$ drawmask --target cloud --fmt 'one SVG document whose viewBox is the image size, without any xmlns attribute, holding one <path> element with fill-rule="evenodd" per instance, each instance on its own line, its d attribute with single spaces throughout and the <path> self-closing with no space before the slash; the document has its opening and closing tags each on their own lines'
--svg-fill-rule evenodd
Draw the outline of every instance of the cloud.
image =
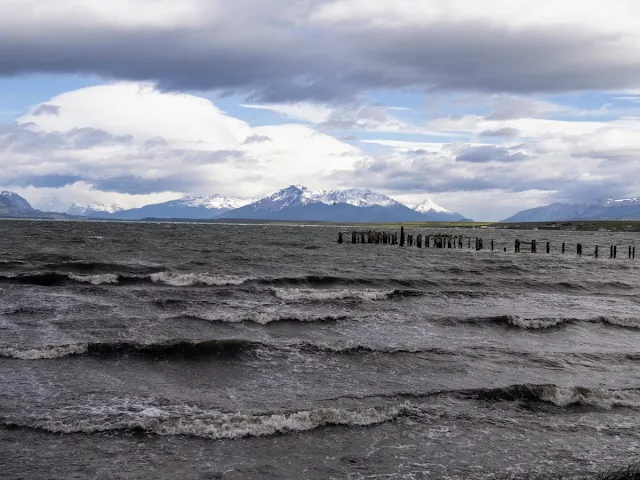
<svg viewBox="0 0 640 480">
<path fill-rule="evenodd" d="M 586 9 L 572 1 L 523 0 L 515 7 L 500 0 L 486 0 L 480 9 L 476 0 L 460 0 L 443 7 L 439 0 L 424 0 L 419 7 L 411 0 L 280 0 L 277 9 L 263 0 L 158 2 L 150 0 L 115 0 L 108 4 L 99 0 L 64 0 L 43 4 L 34 0 L 0 0 L 0 76 L 47 72 L 100 75 L 105 78 L 157 82 L 162 88 L 246 93 L 253 103 L 282 103 L 309 100 L 324 102 L 357 98 L 362 92 L 380 89 L 413 88 L 422 91 L 465 91 L 521 94 L 597 90 L 628 90 L 640 88 L 639 35 L 634 19 L 640 15 L 638 2 L 594 0 Z M 522 15 L 523 11 L 534 11 L 536 15 Z"/>
<path fill-rule="evenodd" d="M 350 168 L 364 156 L 357 148 L 307 126 L 293 124 L 253 127 L 217 109 L 209 100 L 191 95 L 162 92 L 148 85 L 118 83 L 72 91 L 58 96 L 50 101 L 59 106 L 58 115 L 40 115 L 41 106 L 36 106 L 12 124 L 0 125 L 0 186 L 20 188 L 32 187 L 68 189 L 79 183 L 90 185 L 95 191 L 110 192 L 142 198 L 164 193 L 221 194 L 247 196 L 266 194 L 288 183 L 323 183 L 331 172 Z"/>
</svg>

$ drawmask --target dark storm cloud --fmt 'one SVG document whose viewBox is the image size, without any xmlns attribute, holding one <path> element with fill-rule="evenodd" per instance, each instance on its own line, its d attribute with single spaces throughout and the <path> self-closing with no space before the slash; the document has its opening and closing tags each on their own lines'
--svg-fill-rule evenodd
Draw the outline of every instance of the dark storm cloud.
<svg viewBox="0 0 640 480">
<path fill-rule="evenodd" d="M 96 189 L 107 192 L 111 192 L 131 194 L 149 194 L 167 191 L 188 191 L 200 185 L 202 180 L 198 178 L 185 178 L 175 177 L 155 179 L 149 179 L 126 175 L 118 177 L 98 180 L 92 183 Z"/>
<path fill-rule="evenodd" d="M 19 153 L 41 153 L 53 150 L 77 150 L 88 149 L 100 145 L 127 145 L 131 143 L 132 137 L 125 135 L 113 135 L 102 130 L 90 128 L 77 128 L 64 133 L 52 132 L 43 132 L 30 129 L 31 124 L 14 124 L 0 125 L 0 150 L 11 151 Z"/>
<path fill-rule="evenodd" d="M 457 156 L 457 160 L 461 162 L 481 163 L 492 162 L 516 162 L 528 159 L 529 157 L 519 152 L 510 152 L 508 148 L 496 146 L 480 146 L 466 149 L 464 152 Z"/>
<path fill-rule="evenodd" d="M 43 116 L 47 115 L 58 116 L 60 108 L 59 106 L 47 104 L 43 104 L 36 108 L 33 113 L 34 116 Z"/>
<path fill-rule="evenodd" d="M 284 0 L 278 9 L 255 0 L 242 0 L 224 4 L 222 16 L 204 26 L 190 27 L 124 29 L 100 24 L 70 29 L 63 26 L 30 31 L 27 36 L 20 25 L 0 30 L 0 75 L 14 75 L 38 72 L 95 74 L 108 78 L 155 81 L 165 89 L 218 90 L 222 92 L 245 92 L 252 100 L 272 102 L 295 101 L 310 99 L 322 101 L 350 98 L 366 90 L 378 88 L 415 88 L 423 90 L 450 90 L 527 93 L 618 89 L 635 86 L 640 75 L 640 63 L 624 52 L 612 37 L 570 28 L 534 28 L 506 29 L 484 22 L 441 22 L 425 26 L 374 27 L 363 21 L 339 24 L 294 22 L 283 13 L 297 2 Z M 311 6 L 326 2 L 314 1 Z"/>
<path fill-rule="evenodd" d="M 491 130 L 486 130 L 480 133 L 480 136 L 484 137 L 503 138 L 510 138 L 517 137 L 520 133 L 518 129 L 510 127 L 499 128 L 501 129 Z"/>
<path fill-rule="evenodd" d="M 254 144 L 268 142 L 272 141 L 273 140 L 269 137 L 265 135 L 252 135 L 248 137 L 247 137 L 243 144 Z"/>
</svg>

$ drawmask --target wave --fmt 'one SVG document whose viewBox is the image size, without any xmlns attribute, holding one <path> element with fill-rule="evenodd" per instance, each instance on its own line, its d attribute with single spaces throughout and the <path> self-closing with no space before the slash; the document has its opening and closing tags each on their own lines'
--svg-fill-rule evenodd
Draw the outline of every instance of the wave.
<svg viewBox="0 0 640 480">
<path fill-rule="evenodd" d="M 335 322 L 348 320 L 350 316 L 344 315 L 319 315 L 307 312 L 297 312 L 287 313 L 254 311 L 244 315 L 223 315 L 216 313 L 190 312 L 184 315 L 180 315 L 173 317 L 176 320 L 187 318 L 188 319 L 200 320 L 208 322 L 217 322 L 236 323 L 251 322 L 263 325 L 279 322 L 300 322 L 307 323 Z"/>
<path fill-rule="evenodd" d="M 178 273 L 160 272 L 149 275 L 151 282 L 173 286 L 190 286 L 201 285 L 218 286 L 241 285 L 252 279 L 252 277 L 233 276 L 225 275 L 215 275 L 203 273 Z"/>
<path fill-rule="evenodd" d="M 245 352 L 255 350 L 262 346 L 263 343 L 239 339 L 196 341 L 179 339 L 153 343 L 117 342 L 95 342 L 64 345 L 51 345 L 35 347 L 28 347 L 10 346 L 0 347 L 0 357 L 14 359 L 28 360 L 51 359 L 82 355 L 101 357 L 126 356 L 145 356 L 155 358 L 188 358 L 212 356 L 235 356 Z"/>
<path fill-rule="evenodd" d="M 389 290 L 363 289 L 322 289 L 278 288 L 274 291 L 276 296 L 282 300 L 291 301 L 302 301 L 355 300 L 372 301 L 421 296 L 425 293 L 414 290 L 403 290 L 399 289 Z"/>
<path fill-rule="evenodd" d="M 589 318 L 567 317 L 528 317 L 510 314 L 499 315 L 461 318 L 445 318 L 435 319 L 436 322 L 454 325 L 461 325 L 459 324 L 484 326 L 494 324 L 528 330 L 547 330 L 559 328 L 581 323 L 588 324 L 600 324 L 612 327 L 631 329 L 640 329 L 640 318 L 622 317 L 608 317 L 602 316 Z"/>
<path fill-rule="evenodd" d="M 584 387 L 563 387 L 552 384 L 519 384 L 499 388 L 453 391 L 421 392 L 394 392 L 366 395 L 346 395 L 339 398 L 377 398 L 398 399 L 402 402 L 391 405 L 354 408 L 324 407 L 301 409 L 248 412 L 230 412 L 187 405 L 161 405 L 126 400 L 117 405 L 101 405 L 69 406 L 59 410 L 45 412 L 41 415 L 11 416 L 0 418 L 0 425 L 9 429 L 32 429 L 59 434 L 98 434 L 106 432 L 148 434 L 163 436 L 189 436 L 216 440 L 280 435 L 308 431 L 329 426 L 366 427 L 399 420 L 403 418 L 429 419 L 438 412 L 438 402 L 454 398 L 484 402 L 510 402 L 522 404 L 546 403 L 559 408 L 588 407 L 600 410 L 610 410 L 614 408 L 640 408 L 640 390 L 634 389 L 624 390 L 592 389 Z M 435 403 L 427 399 L 436 399 Z"/>
<path fill-rule="evenodd" d="M 246 437 L 260 437 L 307 431 L 328 426 L 364 427 L 392 421 L 402 417 L 419 414 L 419 409 L 408 402 L 397 406 L 349 409 L 341 408 L 316 408 L 305 410 L 259 412 L 251 413 L 233 413 L 188 406 L 165 406 L 143 405 L 104 406 L 77 408 L 67 408 L 56 414 L 48 414 L 41 417 L 30 416 L 21 418 L 2 418 L 0 422 L 5 428 L 30 428 L 58 434 L 92 434 L 106 432 L 122 432 L 148 434 L 164 436 L 187 436 L 211 439 L 236 439 Z"/>
<path fill-rule="evenodd" d="M 200 285 L 213 286 L 240 285 L 250 280 L 250 277 L 245 277 L 199 273 L 179 273 L 161 272 L 145 275 L 113 274 L 82 275 L 73 273 L 44 272 L 29 274 L 6 274 L 0 275 L 0 282 L 36 285 L 41 286 L 63 286 L 71 284 L 84 284 L 101 285 L 110 284 L 115 285 L 144 284 L 160 284 L 179 287 Z"/>
<path fill-rule="evenodd" d="M 633 389 L 617 390 L 580 387 L 559 386 L 554 384 L 519 384 L 503 388 L 471 390 L 460 393 L 460 396 L 491 402 L 513 401 L 530 402 L 543 402 L 550 403 L 558 407 L 566 407 L 580 405 L 594 407 L 600 409 L 609 410 L 615 407 L 640 408 L 640 389 Z"/>
</svg>

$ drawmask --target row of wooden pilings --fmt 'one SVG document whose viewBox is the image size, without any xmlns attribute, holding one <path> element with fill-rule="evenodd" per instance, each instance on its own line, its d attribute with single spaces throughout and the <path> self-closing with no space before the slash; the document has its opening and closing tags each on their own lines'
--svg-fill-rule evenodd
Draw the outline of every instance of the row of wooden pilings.
<svg viewBox="0 0 640 480">
<path fill-rule="evenodd" d="M 484 242 L 482 238 L 475 238 L 445 234 L 423 235 L 406 235 L 402 226 L 400 232 L 356 231 L 351 231 L 351 243 L 397 245 L 404 247 L 405 245 L 410 247 L 414 245 L 419 248 L 440 248 L 457 248 L 462 249 L 466 245 L 468 249 L 472 249 L 472 239 L 474 249 L 479 251 L 484 249 Z M 537 253 L 537 241 L 523 242 L 516 238 L 514 245 L 514 253 L 520 253 L 523 245 L 528 245 L 531 253 Z M 617 258 L 617 246 L 612 244 L 609 248 L 609 258 Z M 628 246 L 628 259 L 635 259 L 635 246 Z M 583 245 L 579 242 L 576 246 L 576 255 L 583 255 Z M 551 242 L 546 242 L 545 253 L 551 253 Z M 338 243 L 344 243 L 344 236 L 341 231 L 338 236 Z M 599 258 L 599 246 L 595 245 L 594 257 Z M 561 253 L 566 253 L 566 242 L 561 244 Z M 495 243 L 492 238 L 490 245 L 491 251 L 495 251 Z M 507 248 L 503 247 L 505 253 Z"/>
</svg>

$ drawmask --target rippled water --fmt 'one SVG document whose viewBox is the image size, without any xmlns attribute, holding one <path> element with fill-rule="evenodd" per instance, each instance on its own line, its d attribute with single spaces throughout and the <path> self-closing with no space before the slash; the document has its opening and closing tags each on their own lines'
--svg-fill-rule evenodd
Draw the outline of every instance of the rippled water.
<svg viewBox="0 0 640 480">
<path fill-rule="evenodd" d="M 494 239 L 496 252 L 461 249 L 419 249 L 384 245 L 336 244 L 337 234 L 351 227 L 44 222 L 0 222 L 0 463 L 4 478 L 257 478 L 500 478 L 541 473 L 576 475 L 629 464 L 640 454 L 640 260 L 628 260 L 626 248 L 637 241 L 632 234 L 556 232 L 457 231 L 464 235 L 483 236 L 485 248 Z M 550 240 L 552 253 L 513 254 L 514 238 L 537 240 L 539 253 Z M 602 258 L 612 244 L 618 244 L 618 260 Z M 578 243 L 583 243 L 585 256 L 574 255 Z M 599 245 L 601 258 L 593 258 L 594 245 Z M 559 253 L 563 241 L 568 253 Z"/>
</svg>

